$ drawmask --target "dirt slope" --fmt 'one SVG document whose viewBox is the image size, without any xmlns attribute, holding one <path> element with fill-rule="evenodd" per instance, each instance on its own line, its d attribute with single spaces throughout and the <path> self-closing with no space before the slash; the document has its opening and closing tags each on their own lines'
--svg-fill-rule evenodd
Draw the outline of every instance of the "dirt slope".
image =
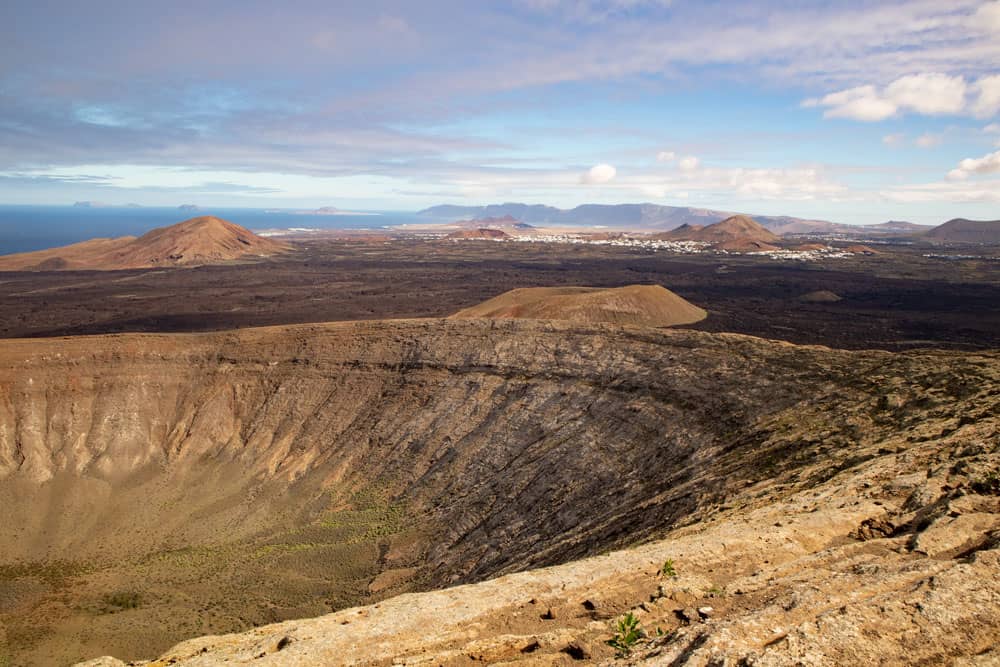
<svg viewBox="0 0 1000 667">
<path fill-rule="evenodd" d="M 261 237 L 238 225 L 212 216 L 204 216 L 187 220 L 171 226 L 155 229 L 139 237 L 124 237 L 113 239 L 96 239 L 64 247 L 0 257 L 0 271 L 40 270 L 110 270 L 210 264 L 255 256 L 265 256 L 285 251 L 289 246 L 273 240 Z"/>
<path fill-rule="evenodd" d="M 620 288 L 563 287 L 557 288 L 524 288 L 512 290 L 480 304 L 454 313 L 453 318 L 536 319 L 564 320 L 588 324 L 601 323 L 640 326 L 663 327 L 694 323 L 703 320 L 708 313 L 659 285 L 631 285 Z"/>
</svg>

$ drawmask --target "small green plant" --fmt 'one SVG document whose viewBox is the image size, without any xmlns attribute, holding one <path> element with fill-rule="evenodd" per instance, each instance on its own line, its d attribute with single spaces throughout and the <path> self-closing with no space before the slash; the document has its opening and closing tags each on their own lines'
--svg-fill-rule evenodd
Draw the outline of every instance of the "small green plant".
<svg viewBox="0 0 1000 667">
<path fill-rule="evenodd" d="M 984 495 L 1000 495 L 1000 472 L 996 471 L 991 472 L 979 479 L 972 482 L 971 487 L 976 493 Z"/>
<path fill-rule="evenodd" d="M 673 559 L 667 559 L 661 568 L 661 575 L 668 577 L 676 577 L 677 575 L 674 565 Z"/>
<path fill-rule="evenodd" d="M 107 594 L 102 598 L 105 604 L 115 610 L 119 610 L 134 609 L 140 606 L 141 598 L 139 593 L 135 591 L 125 590 L 122 590 Z"/>
<path fill-rule="evenodd" d="M 726 594 L 723 589 L 716 585 L 712 585 L 709 589 L 706 590 L 706 594 L 710 596 L 717 597 L 722 597 Z"/>
<path fill-rule="evenodd" d="M 619 656 L 625 656 L 629 654 L 636 643 L 645 637 L 644 631 L 640 628 L 638 619 L 631 611 L 619 618 L 614 628 L 614 637 L 606 642 L 610 646 L 615 649 Z"/>
</svg>

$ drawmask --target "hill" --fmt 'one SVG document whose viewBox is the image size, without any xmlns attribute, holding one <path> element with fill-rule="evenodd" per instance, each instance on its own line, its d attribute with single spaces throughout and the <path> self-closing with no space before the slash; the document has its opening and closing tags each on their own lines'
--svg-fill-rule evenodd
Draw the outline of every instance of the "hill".
<svg viewBox="0 0 1000 667">
<path fill-rule="evenodd" d="M 444 238 L 453 239 L 471 239 L 494 240 L 500 240 L 509 239 L 512 237 L 501 229 L 487 228 L 479 228 L 475 229 L 462 229 L 448 234 Z"/>
<path fill-rule="evenodd" d="M 781 240 L 778 236 L 747 216 L 737 215 L 704 227 L 686 225 L 672 231 L 651 236 L 651 238 L 661 240 L 696 241 L 714 244 L 721 249 L 733 250 L 752 249 L 775 249 L 773 244 Z"/>
<path fill-rule="evenodd" d="M 468 230 L 491 229 L 497 229 L 509 231 L 525 231 L 535 229 L 532 225 L 524 222 L 510 215 L 492 217 L 489 216 L 478 218 L 460 220 L 450 223 L 450 226 L 454 226 Z"/>
<path fill-rule="evenodd" d="M 216 263 L 258 256 L 266 256 L 286 251 L 288 246 L 273 240 L 261 237 L 238 225 L 212 216 L 204 216 L 187 220 L 171 226 L 154 229 L 140 237 L 123 237 L 112 239 L 95 239 L 63 247 L 0 257 L 0 271 L 83 270 L 111 270 L 173 266 L 189 266 Z"/>
<path fill-rule="evenodd" d="M 992 221 L 979 221 L 957 218 L 944 223 L 928 231 L 922 238 L 935 242 L 986 244 L 1000 243 L 1000 220 Z"/>
<path fill-rule="evenodd" d="M 619 288 L 564 287 L 515 289 L 454 314 L 452 318 L 535 319 L 564 320 L 586 324 L 603 323 L 638 326 L 663 327 L 695 323 L 705 318 L 708 313 L 659 285 L 632 285 Z"/>
</svg>

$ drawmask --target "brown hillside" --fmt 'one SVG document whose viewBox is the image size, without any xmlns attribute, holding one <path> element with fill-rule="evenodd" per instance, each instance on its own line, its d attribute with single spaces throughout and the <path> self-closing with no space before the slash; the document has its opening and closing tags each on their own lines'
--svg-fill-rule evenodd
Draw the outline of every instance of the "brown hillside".
<svg viewBox="0 0 1000 667">
<path fill-rule="evenodd" d="M 564 320 L 582 323 L 609 323 L 623 325 L 664 327 L 694 323 L 703 320 L 708 313 L 659 285 L 632 285 L 619 288 L 562 287 L 558 288 L 525 288 L 512 290 L 480 304 L 460 311 L 451 317 L 456 318 L 534 319 Z"/>
<path fill-rule="evenodd" d="M 755 221 L 747 216 L 741 215 L 736 215 L 714 224 L 706 227 L 699 232 L 700 240 L 712 242 L 723 242 L 736 239 L 745 239 L 767 243 L 773 243 L 780 240 L 778 236 L 771 232 Z"/>
<path fill-rule="evenodd" d="M 469 230 L 461 230 L 450 233 L 444 238 L 453 239 L 472 239 L 499 240 L 508 239 L 512 237 L 501 229 L 480 228 Z"/>
<path fill-rule="evenodd" d="M 772 244 L 748 238 L 738 238 L 721 242 L 714 245 L 715 250 L 723 250 L 731 252 L 739 252 L 743 253 L 756 252 L 762 252 L 779 250 L 780 248 Z"/>
<path fill-rule="evenodd" d="M 154 229 L 140 237 L 123 237 L 112 239 L 95 239 L 63 247 L 0 257 L 0 271 L 39 270 L 107 270 L 200 265 L 234 260 L 246 257 L 271 255 L 287 250 L 289 246 L 260 236 L 234 223 L 210 215 L 190 219 L 171 226 Z"/>
<path fill-rule="evenodd" d="M 703 227 L 695 225 L 684 225 L 670 232 L 663 234 L 655 235 L 653 239 L 687 241 L 698 241 L 716 244 L 735 241 L 744 242 L 750 241 L 768 244 L 779 242 L 780 238 L 746 215 L 735 215 L 717 223 Z"/>
<path fill-rule="evenodd" d="M 670 231 L 651 235 L 650 238 L 654 240 L 693 240 L 692 236 L 704 229 L 704 225 L 690 224 L 686 223 Z"/>
<path fill-rule="evenodd" d="M 949 221 L 927 232 L 924 238 L 935 242 L 966 243 L 1000 243 L 1000 220 L 988 221 L 980 221 L 958 218 Z"/>
<path fill-rule="evenodd" d="M 860 244 L 856 244 L 845 248 L 845 251 L 856 254 L 873 255 L 879 254 L 879 252 L 869 246 Z"/>
</svg>

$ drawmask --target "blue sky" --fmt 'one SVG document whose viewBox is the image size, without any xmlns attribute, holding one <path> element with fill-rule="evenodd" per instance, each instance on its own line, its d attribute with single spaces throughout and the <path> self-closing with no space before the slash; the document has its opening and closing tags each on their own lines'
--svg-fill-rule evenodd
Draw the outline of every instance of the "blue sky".
<svg viewBox="0 0 1000 667">
<path fill-rule="evenodd" d="M 412 210 L 439 203 L 532 202 L 568 207 L 583 203 L 649 202 L 864 223 L 896 219 L 935 223 L 955 216 L 1000 219 L 1000 0 L 919 0 L 911 2 L 728 2 L 669 0 L 451 0 L 275 3 L 269 2 L 8 2 L 0 10 L 0 204 L 60 204 L 87 199 L 114 204 L 356 208 Z"/>
</svg>

